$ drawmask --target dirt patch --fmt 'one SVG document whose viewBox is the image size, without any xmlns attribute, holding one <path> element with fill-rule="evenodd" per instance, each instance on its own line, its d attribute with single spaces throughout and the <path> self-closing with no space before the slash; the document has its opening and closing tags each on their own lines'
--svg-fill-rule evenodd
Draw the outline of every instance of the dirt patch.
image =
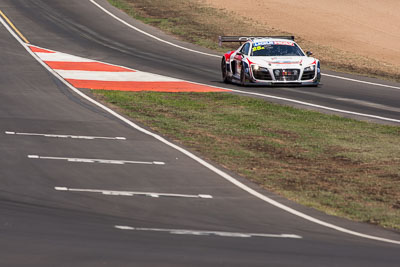
<svg viewBox="0 0 400 267">
<path fill-rule="evenodd" d="M 285 4 L 280 0 L 247 0 L 245 6 L 241 0 L 201 0 L 209 5 L 231 11 L 243 16 L 249 16 L 255 21 L 290 33 L 315 43 L 335 48 L 400 66 L 400 18 L 399 14 L 400 6 L 400 1 L 396 0 L 333 0 L 311 0 L 295 1 Z"/>
</svg>

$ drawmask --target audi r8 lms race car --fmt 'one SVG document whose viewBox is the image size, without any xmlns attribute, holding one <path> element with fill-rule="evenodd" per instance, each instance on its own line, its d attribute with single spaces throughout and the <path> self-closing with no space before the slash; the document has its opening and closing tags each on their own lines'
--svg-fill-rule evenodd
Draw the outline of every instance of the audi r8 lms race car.
<svg viewBox="0 0 400 267">
<path fill-rule="evenodd" d="M 222 57 L 221 68 L 223 81 L 227 83 L 232 82 L 240 83 L 243 86 L 249 83 L 256 83 L 268 85 L 299 85 L 318 86 L 321 77 L 320 64 L 318 59 L 311 57 L 311 52 L 304 53 L 302 49 L 295 43 L 294 36 L 278 36 L 250 37 L 228 36 L 219 36 L 220 45 L 224 42 L 239 42 L 244 43 L 235 51 L 231 51 L 227 53 Z"/>
</svg>

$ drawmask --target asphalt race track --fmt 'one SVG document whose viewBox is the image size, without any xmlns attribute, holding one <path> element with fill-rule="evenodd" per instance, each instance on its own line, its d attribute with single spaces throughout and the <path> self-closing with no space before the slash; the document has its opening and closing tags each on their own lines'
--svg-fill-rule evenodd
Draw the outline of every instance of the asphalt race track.
<svg viewBox="0 0 400 267">
<path fill-rule="evenodd" d="M 4 26 L 0 25 L 0 56 L 1 62 L 0 87 L 0 266 L 400 266 L 400 234 L 370 225 L 356 223 L 334 217 L 303 207 L 260 189 L 232 173 L 228 174 L 266 196 L 313 218 L 356 232 L 384 239 L 380 241 L 361 237 L 335 230 L 296 216 L 253 196 L 176 149 L 136 129 L 78 95 L 37 62 Z M 0 0 L 0 8 L 31 44 L 62 52 L 176 78 L 244 91 L 255 92 L 297 100 L 338 109 L 392 119 L 400 120 L 400 89 L 385 87 L 323 76 L 323 85 L 317 88 L 242 88 L 235 85 L 225 85 L 220 82 L 219 58 L 187 51 L 156 40 L 124 25 L 107 14 L 88 0 Z M 95 1 L 122 19 L 154 35 L 179 45 L 209 53 L 210 51 L 177 41 L 152 28 L 135 21 L 108 5 L 105 0 Z M 400 84 L 326 72 L 335 75 L 398 87 Z M 373 120 L 364 116 L 356 116 L 364 119 Z M 382 123 L 397 123 L 383 120 Z"/>
</svg>

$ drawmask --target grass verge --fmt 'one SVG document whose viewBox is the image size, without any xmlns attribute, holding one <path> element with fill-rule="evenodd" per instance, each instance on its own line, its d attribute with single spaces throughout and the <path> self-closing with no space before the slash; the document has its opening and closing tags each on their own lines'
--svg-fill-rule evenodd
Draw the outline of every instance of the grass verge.
<svg viewBox="0 0 400 267">
<path fill-rule="evenodd" d="M 376 224 L 389 228 L 400 229 L 400 127 L 374 124 L 268 103 L 263 100 L 223 93 L 177 93 L 92 91 L 97 98 L 108 103 L 133 119 L 201 154 L 205 158 L 213 161 L 243 176 L 265 188 L 297 202 L 323 211 L 329 214 L 350 218 L 354 220 Z"/>
<path fill-rule="evenodd" d="M 124 11 L 133 17 L 146 23 L 157 27 L 186 41 L 190 42 L 222 52 L 232 49 L 236 49 L 238 45 L 226 46 L 222 49 L 217 46 L 219 35 L 292 35 L 292 33 L 283 32 L 268 25 L 262 25 L 255 21 L 251 21 L 248 17 L 244 18 L 238 17 L 236 14 L 206 6 L 202 1 L 195 0 L 108 0 L 111 4 Z M 396 66 L 369 58 L 356 55 L 352 53 L 313 43 L 301 38 L 296 37 L 296 40 L 304 50 L 312 50 L 314 54 L 321 62 L 324 69 L 329 69 L 337 71 L 345 72 L 386 79 L 400 81 L 400 67 Z"/>
</svg>

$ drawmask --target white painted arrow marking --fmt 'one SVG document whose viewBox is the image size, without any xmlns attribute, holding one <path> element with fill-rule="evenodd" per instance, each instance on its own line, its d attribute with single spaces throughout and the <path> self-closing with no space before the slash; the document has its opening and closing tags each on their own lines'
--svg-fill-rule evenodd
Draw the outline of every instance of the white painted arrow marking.
<svg viewBox="0 0 400 267">
<path fill-rule="evenodd" d="M 214 198 L 210 195 L 199 194 L 197 195 L 179 194 L 163 193 L 145 192 L 123 191 L 106 190 L 90 189 L 79 189 L 75 188 L 59 187 L 55 187 L 55 190 L 60 191 L 80 192 L 95 193 L 99 193 L 104 195 L 117 196 L 143 196 L 156 198 L 161 197 L 169 197 L 190 198 L 194 198 L 211 199 Z"/>
<path fill-rule="evenodd" d="M 59 157 L 53 157 L 34 155 L 28 155 L 28 158 L 33 159 L 54 160 L 64 160 L 69 162 L 90 163 L 114 164 L 122 164 L 120 165 L 127 164 L 135 164 L 154 165 L 165 165 L 165 163 L 163 162 L 155 161 L 151 162 L 137 161 L 115 160 L 99 159 L 77 158 Z"/>
<path fill-rule="evenodd" d="M 214 231 L 191 230 L 175 229 L 170 229 L 148 228 L 138 228 L 127 226 L 123 226 L 115 225 L 114 228 L 121 230 L 141 231 L 156 232 L 166 232 L 171 234 L 180 235 L 208 236 L 230 237 L 237 238 L 249 238 L 253 237 L 274 238 L 283 238 L 298 239 L 302 239 L 302 236 L 291 234 L 272 234 L 250 233 L 238 233 L 234 232 Z"/>
</svg>

